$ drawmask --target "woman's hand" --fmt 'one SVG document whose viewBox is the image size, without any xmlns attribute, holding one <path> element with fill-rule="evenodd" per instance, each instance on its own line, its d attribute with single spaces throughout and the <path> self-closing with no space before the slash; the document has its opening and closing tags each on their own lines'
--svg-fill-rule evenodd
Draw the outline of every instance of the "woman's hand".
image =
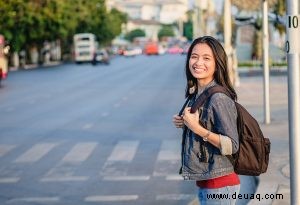
<svg viewBox="0 0 300 205">
<path fill-rule="evenodd" d="M 194 113 L 189 112 L 191 111 L 191 107 L 187 107 L 186 109 L 185 107 L 183 114 L 183 118 L 182 116 L 184 124 L 192 131 L 195 133 L 197 133 L 197 132 L 201 126 L 199 123 L 199 112 L 198 110 Z"/>
<path fill-rule="evenodd" d="M 173 118 L 173 124 L 174 124 L 176 128 L 183 128 L 184 126 L 184 124 L 182 116 L 176 115 L 174 115 Z"/>
</svg>

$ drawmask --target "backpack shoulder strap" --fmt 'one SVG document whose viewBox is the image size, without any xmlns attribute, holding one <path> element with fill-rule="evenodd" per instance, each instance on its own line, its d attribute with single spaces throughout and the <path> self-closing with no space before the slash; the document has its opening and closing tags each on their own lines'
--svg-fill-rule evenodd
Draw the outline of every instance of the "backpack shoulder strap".
<svg viewBox="0 0 300 205">
<path fill-rule="evenodd" d="M 218 93 L 223 93 L 230 97 L 230 95 L 227 90 L 223 87 L 218 85 L 211 87 L 205 90 L 196 100 L 193 104 L 191 108 L 191 113 L 195 113 L 197 109 L 203 105 L 205 101 L 213 95 L 213 94 Z"/>
</svg>

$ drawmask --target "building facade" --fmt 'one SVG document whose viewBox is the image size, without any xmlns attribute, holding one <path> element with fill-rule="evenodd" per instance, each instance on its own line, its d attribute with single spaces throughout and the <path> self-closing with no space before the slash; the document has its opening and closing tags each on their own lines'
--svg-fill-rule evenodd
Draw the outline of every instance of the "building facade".
<svg viewBox="0 0 300 205">
<path fill-rule="evenodd" d="M 188 0 L 107 0 L 107 9 L 115 8 L 127 14 L 129 18 L 127 24 L 124 28 L 123 32 L 124 34 L 132 30 L 139 28 L 144 30 L 148 38 L 153 40 L 157 40 L 157 34 L 162 24 L 183 23 L 186 19 L 186 13 L 188 10 Z M 183 33 L 178 28 L 174 27 L 174 32 L 179 36 Z"/>
</svg>

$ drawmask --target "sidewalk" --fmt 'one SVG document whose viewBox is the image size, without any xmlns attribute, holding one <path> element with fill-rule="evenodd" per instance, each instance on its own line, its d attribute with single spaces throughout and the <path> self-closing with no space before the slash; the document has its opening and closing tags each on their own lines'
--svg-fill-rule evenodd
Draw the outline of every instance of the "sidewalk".
<svg viewBox="0 0 300 205">
<path fill-rule="evenodd" d="M 247 109 L 259 122 L 265 136 L 269 138 L 271 142 L 271 149 L 269 165 L 267 173 L 263 174 L 258 177 L 258 186 L 253 199 L 248 203 L 246 198 L 248 195 L 248 202 L 252 192 L 248 192 L 253 188 L 248 186 L 253 184 L 252 177 L 241 176 L 241 189 L 243 200 L 238 201 L 239 205 L 249 204 L 250 205 L 286 205 L 290 204 L 289 159 L 288 116 L 288 100 L 287 77 L 283 75 L 278 76 L 270 76 L 270 99 L 271 121 L 269 125 L 264 125 L 263 78 L 262 76 L 250 77 L 240 77 L 240 85 L 237 89 L 238 97 L 238 101 L 247 108 Z M 191 205 L 199 205 L 197 198 L 196 198 L 188 204 Z"/>
<path fill-rule="evenodd" d="M 51 61 L 49 62 L 41 65 L 37 64 L 27 64 L 23 67 L 25 68 L 9 67 L 9 71 L 25 70 L 33 69 L 41 67 L 50 67 L 59 65 L 63 63 L 62 61 Z"/>
</svg>

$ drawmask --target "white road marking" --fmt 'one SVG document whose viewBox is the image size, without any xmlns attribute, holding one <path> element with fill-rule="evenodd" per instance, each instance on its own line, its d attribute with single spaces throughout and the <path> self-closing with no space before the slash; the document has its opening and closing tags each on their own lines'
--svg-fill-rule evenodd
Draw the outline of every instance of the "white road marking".
<svg viewBox="0 0 300 205">
<path fill-rule="evenodd" d="M 25 197 L 23 198 L 15 198 L 8 201 L 6 202 L 9 203 L 25 202 L 40 203 L 59 202 L 60 200 L 60 198 L 58 197 Z"/>
<path fill-rule="evenodd" d="M 120 103 L 115 103 L 114 106 L 116 108 L 120 107 Z"/>
<path fill-rule="evenodd" d="M 103 179 L 105 181 L 148 181 L 150 178 L 150 176 L 104 176 Z"/>
<path fill-rule="evenodd" d="M 133 201 L 138 199 L 138 195 L 97 195 L 93 196 L 89 196 L 85 198 L 85 201 L 88 202 L 103 202 L 107 201 L 105 202 L 112 201 Z"/>
<path fill-rule="evenodd" d="M 39 181 L 44 182 L 61 182 L 78 181 L 84 181 L 88 180 L 89 177 L 85 176 L 56 176 L 58 177 L 52 176 L 46 176 L 48 177 L 44 177 Z"/>
<path fill-rule="evenodd" d="M 119 141 L 117 145 L 116 145 L 102 168 L 100 172 L 100 176 L 105 177 L 110 177 L 110 178 L 122 176 L 123 177 L 127 176 L 129 166 L 135 155 L 139 144 L 139 141 L 133 140 L 127 140 L 122 141 Z"/>
<path fill-rule="evenodd" d="M 177 174 L 178 175 L 168 175 L 166 176 L 166 180 L 171 181 L 179 181 L 183 180 L 183 177 L 181 175 Z"/>
<path fill-rule="evenodd" d="M 153 174 L 153 176 L 166 176 L 173 175 L 177 174 L 180 166 L 181 154 L 181 144 L 179 140 L 163 140 L 158 155 L 157 160 Z"/>
<path fill-rule="evenodd" d="M 88 158 L 92 153 L 98 144 L 99 143 L 93 142 L 88 142 L 84 143 L 77 143 L 63 158 L 60 163 L 59 163 L 54 167 L 50 170 L 48 172 L 40 181 L 43 182 L 56 182 L 77 181 L 85 181 L 89 179 L 89 177 L 87 176 L 74 176 L 74 173 L 77 167 L 83 162 L 88 159 Z"/>
<path fill-rule="evenodd" d="M 101 117 L 105 117 L 109 116 L 109 113 L 107 112 L 103 112 L 101 115 Z"/>
<path fill-rule="evenodd" d="M 158 195 L 156 196 L 156 200 L 178 200 L 176 201 L 181 200 L 191 200 L 195 198 L 195 195 L 185 194 L 164 194 L 162 195 Z"/>
<path fill-rule="evenodd" d="M 158 155 L 158 159 L 159 161 L 164 160 L 180 160 L 181 158 L 181 154 L 180 156 L 181 150 L 181 143 L 177 140 L 163 140 L 160 151 Z"/>
<path fill-rule="evenodd" d="M 120 141 L 115 147 L 113 151 L 107 160 L 108 161 L 128 161 L 128 162 L 132 161 L 137 150 L 139 143 L 138 141 Z"/>
<path fill-rule="evenodd" d="M 0 157 L 2 157 L 3 156 L 16 147 L 16 145 L 8 145 L 0 144 Z"/>
<path fill-rule="evenodd" d="M 88 123 L 90 124 L 85 124 L 83 127 L 83 129 L 89 129 L 93 127 L 93 123 Z"/>
<path fill-rule="evenodd" d="M 21 179 L 18 177 L 8 177 L 4 178 L 0 178 L 0 183 L 16 183 Z"/>
<path fill-rule="evenodd" d="M 91 154 L 96 147 L 98 143 L 92 142 L 89 142 L 85 143 L 79 143 L 74 146 L 69 153 L 66 154 L 62 160 L 64 162 L 68 162 L 73 163 L 71 162 L 79 163 L 85 161 Z"/>
<path fill-rule="evenodd" d="M 54 143 L 42 143 L 34 146 L 23 154 L 24 155 L 19 156 L 15 161 L 17 163 L 30 163 L 35 162 L 39 160 L 45 155 L 53 149 L 53 148 L 58 145 Z"/>
</svg>

